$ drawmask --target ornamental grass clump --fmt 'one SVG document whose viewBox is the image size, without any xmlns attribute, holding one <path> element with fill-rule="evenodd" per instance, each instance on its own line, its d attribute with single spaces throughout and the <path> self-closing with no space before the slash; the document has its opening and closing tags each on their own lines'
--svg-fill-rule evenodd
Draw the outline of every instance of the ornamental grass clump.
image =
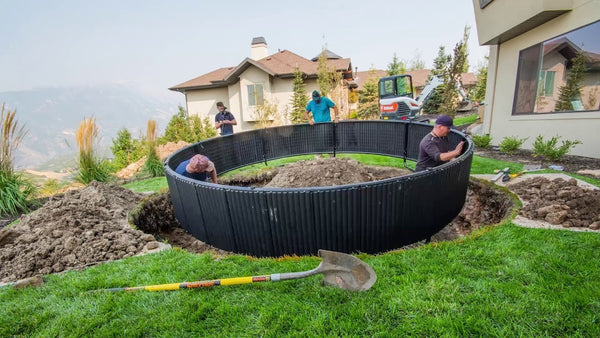
<svg viewBox="0 0 600 338">
<path fill-rule="evenodd" d="M 14 172 L 13 163 L 13 153 L 26 134 L 26 132 L 23 126 L 19 127 L 16 118 L 16 110 L 10 111 L 5 111 L 5 105 L 0 106 L 0 214 L 5 215 L 12 214 L 16 214 L 23 211 L 28 211 L 28 202 L 36 193 L 34 185 L 21 175 Z"/>
<path fill-rule="evenodd" d="M 94 144 L 98 135 L 98 129 L 94 118 L 85 118 L 80 124 L 76 132 L 76 140 L 79 150 L 79 156 L 78 160 L 79 164 L 79 172 L 76 177 L 76 180 L 82 183 L 87 184 L 93 181 L 105 182 L 109 180 L 110 177 L 108 164 L 96 157 L 94 149 Z"/>
<path fill-rule="evenodd" d="M 163 165 L 158 156 L 155 149 L 156 141 L 156 121 L 152 120 L 148 120 L 147 125 L 147 157 L 146 161 L 144 165 L 144 172 L 152 177 L 164 176 L 164 169 Z"/>
</svg>

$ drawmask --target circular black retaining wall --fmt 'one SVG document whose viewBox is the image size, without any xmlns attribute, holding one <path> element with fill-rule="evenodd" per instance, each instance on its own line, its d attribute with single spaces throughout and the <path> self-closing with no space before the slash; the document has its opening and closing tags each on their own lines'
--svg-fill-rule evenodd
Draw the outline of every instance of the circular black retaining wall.
<svg viewBox="0 0 600 338">
<path fill-rule="evenodd" d="M 317 254 L 318 248 L 349 253 L 355 252 L 376 253 L 390 250 L 428 238 L 440 230 L 458 215 L 465 201 L 474 144 L 461 133 L 453 130 L 448 136 L 452 147 L 462 140 L 467 141 L 463 154 L 455 160 L 431 170 L 378 181 L 340 186 L 305 188 L 253 188 L 221 185 L 189 179 L 173 172 L 178 164 L 196 154 L 204 154 L 214 162 L 219 174 L 252 164 L 296 155 L 322 153 L 361 153 L 385 155 L 417 160 L 420 140 L 432 129 L 432 125 L 399 121 L 345 121 L 337 124 L 327 123 L 286 126 L 243 132 L 207 140 L 191 145 L 172 154 L 165 162 L 165 171 L 176 216 L 182 227 L 199 239 L 220 249 L 257 256 L 271 256 Z"/>
</svg>

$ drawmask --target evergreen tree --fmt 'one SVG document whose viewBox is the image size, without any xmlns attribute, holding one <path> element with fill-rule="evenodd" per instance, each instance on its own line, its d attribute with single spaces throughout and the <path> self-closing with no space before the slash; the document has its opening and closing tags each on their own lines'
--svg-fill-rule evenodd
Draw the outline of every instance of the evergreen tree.
<svg viewBox="0 0 600 338">
<path fill-rule="evenodd" d="M 164 136 L 161 138 L 159 143 L 163 144 L 169 142 L 177 142 L 181 140 L 184 140 L 188 142 L 192 138 L 191 131 L 188 121 L 187 114 L 185 110 L 182 106 L 178 106 L 178 112 L 173 116 L 169 122 L 166 127 Z"/>
<path fill-rule="evenodd" d="M 579 100 L 581 97 L 581 87 L 585 71 L 585 57 L 582 52 L 578 52 L 576 56 L 571 60 L 572 64 L 572 68 L 568 70 L 566 83 L 560 87 L 559 96 L 555 106 L 555 111 L 570 111 L 575 109 L 572 104 L 572 101 Z"/>
<path fill-rule="evenodd" d="M 485 63 L 479 67 L 477 74 L 477 83 L 470 96 L 472 100 L 481 102 L 485 100 L 485 95 L 487 82 L 488 62 L 488 57 L 485 58 Z"/>
<path fill-rule="evenodd" d="M 451 60 L 451 56 L 446 54 L 444 46 L 439 46 L 438 53 L 433 63 L 434 63 L 434 68 L 431 72 L 431 75 L 439 76 L 443 76 L 443 75 L 446 71 Z"/>
<path fill-rule="evenodd" d="M 322 96 L 326 96 L 331 98 L 330 95 L 337 84 L 341 78 L 341 75 L 336 72 L 335 69 L 330 69 L 328 66 L 328 61 L 326 51 L 324 47 L 320 55 L 319 54 L 317 69 L 318 70 L 317 77 L 317 82 Z M 332 99 L 334 102 L 336 101 Z"/>
<path fill-rule="evenodd" d="M 375 70 L 371 69 L 369 72 L 369 76 L 365 82 L 362 89 L 359 93 L 358 98 L 359 106 L 357 112 L 357 117 L 360 119 L 368 119 L 375 118 L 379 115 L 378 100 L 378 79 Z"/>
<path fill-rule="evenodd" d="M 132 161 L 132 154 L 134 150 L 134 146 L 131 133 L 126 128 L 122 128 L 118 131 L 117 138 L 112 140 L 113 144 L 111 148 L 114 158 L 113 163 L 117 169 L 121 169 L 129 165 Z"/>
<path fill-rule="evenodd" d="M 399 75 L 407 73 L 406 72 L 406 68 L 403 61 L 399 61 L 395 52 L 391 63 L 388 64 L 387 72 L 389 76 Z"/>
<path fill-rule="evenodd" d="M 304 73 L 300 71 L 299 67 L 296 66 L 294 73 L 293 88 L 293 95 L 291 101 L 292 110 L 290 114 L 290 120 L 292 124 L 296 124 L 305 122 L 305 118 L 304 113 L 309 100 L 307 95 L 303 78 Z"/>
</svg>

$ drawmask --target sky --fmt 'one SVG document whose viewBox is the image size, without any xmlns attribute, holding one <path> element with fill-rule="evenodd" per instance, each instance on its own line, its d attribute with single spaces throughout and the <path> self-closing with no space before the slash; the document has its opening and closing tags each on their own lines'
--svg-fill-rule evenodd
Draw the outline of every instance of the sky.
<svg viewBox="0 0 600 338">
<path fill-rule="evenodd" d="M 427 68 L 431 68 L 439 46 L 444 46 L 449 53 L 462 38 L 464 27 L 470 25 L 469 60 L 472 72 L 484 61 L 489 47 L 479 47 L 472 0 L 390 1 L 373 0 L 317 1 L 216 1 L 96 0 L 82 1 L 60 0 L 46 1 L 18 0 L 0 0 L 0 92 L 47 87 L 120 83 L 132 83 L 160 93 L 169 93 L 168 88 L 221 67 L 237 66 L 249 55 L 252 38 L 262 36 L 266 39 L 269 54 L 286 49 L 309 59 L 318 55 L 323 47 L 350 60 L 357 70 L 386 69 L 396 53 L 398 59 L 408 63 L 417 57 L 424 61 Z"/>
</svg>

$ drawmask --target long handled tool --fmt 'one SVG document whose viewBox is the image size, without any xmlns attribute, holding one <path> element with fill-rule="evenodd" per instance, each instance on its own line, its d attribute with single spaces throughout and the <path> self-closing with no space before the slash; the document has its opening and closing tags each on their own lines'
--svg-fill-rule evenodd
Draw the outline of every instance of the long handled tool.
<svg viewBox="0 0 600 338">
<path fill-rule="evenodd" d="M 361 291 L 368 290 L 375 282 L 377 278 L 376 274 L 371 267 L 359 259 L 351 255 L 332 251 L 323 250 L 319 250 L 319 255 L 322 259 L 321 263 L 314 269 L 302 272 L 282 273 L 268 275 L 230 278 L 191 282 L 176 283 L 133 287 L 126 287 L 95 290 L 93 291 L 164 291 L 184 289 L 201 288 L 224 285 L 233 285 L 273 281 L 271 282 L 303 278 L 318 274 L 323 274 L 324 278 L 323 283 L 330 286 L 353 291 Z"/>
</svg>

